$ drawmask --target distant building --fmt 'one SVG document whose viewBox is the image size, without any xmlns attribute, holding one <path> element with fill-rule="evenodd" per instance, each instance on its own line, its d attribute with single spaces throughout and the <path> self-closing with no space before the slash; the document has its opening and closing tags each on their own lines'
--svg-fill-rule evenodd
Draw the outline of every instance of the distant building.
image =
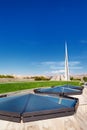
<svg viewBox="0 0 87 130">
<path fill-rule="evenodd" d="M 51 81 L 60 81 L 61 80 L 61 76 L 59 75 L 54 75 L 56 76 L 52 76 Z"/>
</svg>

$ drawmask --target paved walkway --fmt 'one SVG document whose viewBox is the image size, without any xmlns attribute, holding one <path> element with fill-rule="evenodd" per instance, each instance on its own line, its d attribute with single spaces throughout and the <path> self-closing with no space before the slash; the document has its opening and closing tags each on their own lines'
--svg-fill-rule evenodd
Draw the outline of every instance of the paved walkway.
<svg viewBox="0 0 87 130">
<path fill-rule="evenodd" d="M 75 115 L 67 117 L 63 117 L 59 118 L 51 119 L 39 121 L 27 123 L 21 123 L 21 124 L 5 121 L 0 120 L 0 130 L 86 130 L 87 128 L 87 88 L 84 88 L 83 94 L 78 96 L 75 95 L 75 97 L 78 97 L 80 101 L 80 103 L 77 111 Z"/>
</svg>

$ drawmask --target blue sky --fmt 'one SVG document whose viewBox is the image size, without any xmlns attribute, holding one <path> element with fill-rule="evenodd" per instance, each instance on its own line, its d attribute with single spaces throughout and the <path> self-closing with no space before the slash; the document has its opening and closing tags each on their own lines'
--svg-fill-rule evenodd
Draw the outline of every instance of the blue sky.
<svg viewBox="0 0 87 130">
<path fill-rule="evenodd" d="M 74 74 L 81 73 L 87 73 L 87 1 L 85 0 L 0 0 L 0 74 L 13 74 L 24 75 L 45 74 L 52 74 L 63 73 L 64 71 L 64 47 L 65 41 L 67 41 L 68 47 L 69 59 L 70 73 Z"/>
</svg>

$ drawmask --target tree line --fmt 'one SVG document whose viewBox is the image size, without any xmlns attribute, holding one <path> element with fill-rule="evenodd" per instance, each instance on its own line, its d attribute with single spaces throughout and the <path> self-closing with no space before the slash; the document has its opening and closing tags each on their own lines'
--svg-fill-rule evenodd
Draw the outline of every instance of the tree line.
<svg viewBox="0 0 87 130">
<path fill-rule="evenodd" d="M 78 81 L 84 80 L 82 81 L 87 82 L 87 77 L 85 76 L 81 79 L 82 78 L 78 78 L 70 77 L 70 78 L 71 81 L 76 80 L 80 80 Z"/>
<path fill-rule="evenodd" d="M 0 75 L 0 78 L 14 78 L 14 76 L 10 75 Z"/>
</svg>

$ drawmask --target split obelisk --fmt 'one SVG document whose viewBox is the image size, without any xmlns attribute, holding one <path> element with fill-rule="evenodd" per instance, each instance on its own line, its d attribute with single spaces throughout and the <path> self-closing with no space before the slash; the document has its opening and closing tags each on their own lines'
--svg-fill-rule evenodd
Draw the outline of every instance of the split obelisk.
<svg viewBox="0 0 87 130">
<path fill-rule="evenodd" d="M 69 71 L 68 58 L 68 52 L 67 47 L 67 43 L 65 41 L 65 81 L 69 81 L 70 79 L 69 75 Z"/>
</svg>

